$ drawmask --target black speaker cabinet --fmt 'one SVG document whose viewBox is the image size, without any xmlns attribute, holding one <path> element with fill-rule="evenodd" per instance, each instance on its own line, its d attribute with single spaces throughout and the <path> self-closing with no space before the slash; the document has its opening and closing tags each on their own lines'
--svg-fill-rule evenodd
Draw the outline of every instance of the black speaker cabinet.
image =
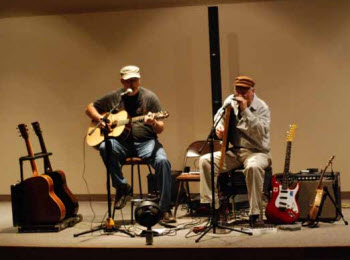
<svg viewBox="0 0 350 260">
<path fill-rule="evenodd" d="M 11 185 L 11 200 L 12 208 L 13 226 L 15 227 L 20 225 L 23 224 L 24 220 L 25 213 L 23 210 L 24 207 L 23 202 L 24 192 L 22 183 L 16 183 L 18 184 Z"/>
<path fill-rule="evenodd" d="M 300 211 L 300 215 L 299 220 L 301 221 L 306 220 L 309 212 L 310 206 L 313 202 L 317 185 L 318 185 L 321 173 L 317 172 L 311 173 L 304 173 L 290 174 L 289 181 L 299 182 L 300 186 L 298 198 L 297 198 Z M 335 202 L 341 212 L 341 200 L 340 177 L 340 172 L 335 172 L 331 173 L 326 171 L 323 181 L 323 186 L 327 187 L 330 194 L 335 201 Z M 340 219 L 340 215 L 336 213 L 336 209 L 331 200 L 327 197 L 324 204 L 320 217 L 320 221 L 330 222 L 335 221 Z M 277 180 L 281 181 L 283 177 L 283 174 L 276 174 Z"/>
</svg>

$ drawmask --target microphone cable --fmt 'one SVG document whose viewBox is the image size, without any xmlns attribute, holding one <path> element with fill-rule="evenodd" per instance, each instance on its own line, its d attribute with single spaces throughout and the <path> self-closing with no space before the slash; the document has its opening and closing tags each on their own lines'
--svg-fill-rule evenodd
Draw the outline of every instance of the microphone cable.
<svg viewBox="0 0 350 260">
<path fill-rule="evenodd" d="M 82 178 L 84 182 L 88 193 L 89 199 L 89 205 L 91 210 L 93 214 L 93 217 L 90 224 L 91 230 L 93 227 L 93 223 L 96 217 L 96 214 L 93 207 L 92 202 L 92 198 L 89 186 L 87 181 L 85 177 L 86 167 L 86 148 L 85 150 L 86 144 L 86 136 L 85 134 L 83 141 L 83 163 Z"/>
</svg>

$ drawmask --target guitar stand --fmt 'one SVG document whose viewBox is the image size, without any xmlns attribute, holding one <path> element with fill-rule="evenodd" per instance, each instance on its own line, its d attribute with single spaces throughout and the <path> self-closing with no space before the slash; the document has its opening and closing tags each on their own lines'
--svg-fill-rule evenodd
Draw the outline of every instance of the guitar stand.
<svg viewBox="0 0 350 260">
<path fill-rule="evenodd" d="M 24 214 L 22 207 L 22 192 L 21 183 L 23 183 L 24 179 L 23 163 L 26 161 L 36 160 L 39 159 L 46 158 L 52 155 L 51 151 L 46 153 L 40 152 L 42 153 L 35 153 L 33 157 L 29 156 L 30 155 L 19 157 L 20 173 L 20 183 L 11 186 L 12 215 L 13 219 L 13 226 L 18 228 L 18 232 L 21 233 L 49 232 L 58 232 L 66 228 L 71 227 L 80 222 L 83 218 L 81 214 L 78 214 L 69 218 L 66 218 L 58 222 L 49 224 L 34 224 L 28 223 L 23 220 Z M 45 170 L 48 169 L 44 159 L 44 165 Z"/>
<path fill-rule="evenodd" d="M 93 228 L 90 230 L 79 233 L 72 235 L 75 237 L 77 237 L 81 235 L 94 232 L 100 230 L 105 230 L 103 231 L 109 233 L 116 232 L 121 232 L 130 236 L 131 237 L 135 237 L 135 235 L 129 232 L 122 229 L 117 228 L 112 217 L 111 210 L 111 202 L 110 181 L 110 173 L 108 168 L 109 162 L 109 156 L 111 153 L 111 143 L 107 140 L 109 139 L 107 127 L 106 127 L 103 132 L 106 146 L 106 155 L 107 153 L 106 160 L 107 182 L 106 184 L 107 188 L 108 213 L 108 217 L 105 224 L 101 224 L 100 226 Z M 90 134 L 97 128 L 99 127 L 102 121 L 100 121 L 92 131 Z M 102 119 L 107 125 L 108 116 L 107 116 Z M 111 113 L 117 106 L 117 105 L 109 112 Z M 113 216 L 114 218 L 114 213 Z"/>
<path fill-rule="evenodd" d="M 348 225 L 348 221 L 346 221 L 341 211 L 336 203 L 334 199 L 331 195 L 328 190 L 328 187 L 324 186 L 323 189 L 324 193 L 323 193 L 321 201 L 320 208 L 317 215 L 315 222 L 311 223 L 310 222 L 306 225 L 312 228 L 318 227 L 319 219 L 320 215 L 321 215 L 324 203 L 327 197 L 328 196 L 336 210 L 337 214 L 339 214 L 344 222 L 345 225 Z"/>
</svg>

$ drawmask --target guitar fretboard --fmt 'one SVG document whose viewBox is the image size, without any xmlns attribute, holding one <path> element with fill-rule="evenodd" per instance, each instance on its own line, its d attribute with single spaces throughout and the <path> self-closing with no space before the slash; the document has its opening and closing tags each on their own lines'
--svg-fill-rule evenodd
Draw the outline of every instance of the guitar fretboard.
<svg viewBox="0 0 350 260">
<path fill-rule="evenodd" d="M 145 115 L 141 116 L 136 117 L 123 120 L 117 120 L 116 125 L 119 126 L 125 125 L 131 123 L 138 122 L 144 120 L 145 116 Z"/>
<path fill-rule="evenodd" d="M 40 127 L 39 122 L 34 122 L 33 121 L 32 126 L 39 140 L 40 148 L 41 146 L 42 153 L 46 154 L 47 152 L 47 151 L 43 136 L 42 137 L 42 132 Z M 44 159 L 45 172 L 52 172 L 52 168 L 50 160 L 48 156 L 45 156 Z"/>
<path fill-rule="evenodd" d="M 286 150 L 286 154 L 284 170 L 283 178 L 282 183 L 282 187 L 283 189 L 287 189 L 289 186 L 289 176 L 290 166 L 291 150 L 292 142 L 288 141 L 287 144 Z"/>
<path fill-rule="evenodd" d="M 327 169 L 332 163 L 332 162 L 335 157 L 334 155 L 333 155 L 326 166 L 323 170 L 320 177 L 317 187 L 317 189 L 322 189 L 322 184 L 324 175 Z"/>
</svg>

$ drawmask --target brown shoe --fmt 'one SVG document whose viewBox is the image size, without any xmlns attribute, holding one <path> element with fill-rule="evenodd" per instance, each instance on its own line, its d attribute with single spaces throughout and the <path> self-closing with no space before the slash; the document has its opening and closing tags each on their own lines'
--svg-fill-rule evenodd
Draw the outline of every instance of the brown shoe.
<svg viewBox="0 0 350 260">
<path fill-rule="evenodd" d="M 120 186 L 122 187 L 118 188 L 115 196 L 114 208 L 116 209 L 120 209 L 124 208 L 127 202 L 132 196 L 132 190 L 130 185 L 128 184 L 124 185 L 126 186 Z"/>
<path fill-rule="evenodd" d="M 172 214 L 170 210 L 169 211 L 165 211 L 162 213 L 162 217 L 161 222 L 166 223 L 164 224 L 171 223 L 176 223 L 176 219 Z"/>
</svg>

